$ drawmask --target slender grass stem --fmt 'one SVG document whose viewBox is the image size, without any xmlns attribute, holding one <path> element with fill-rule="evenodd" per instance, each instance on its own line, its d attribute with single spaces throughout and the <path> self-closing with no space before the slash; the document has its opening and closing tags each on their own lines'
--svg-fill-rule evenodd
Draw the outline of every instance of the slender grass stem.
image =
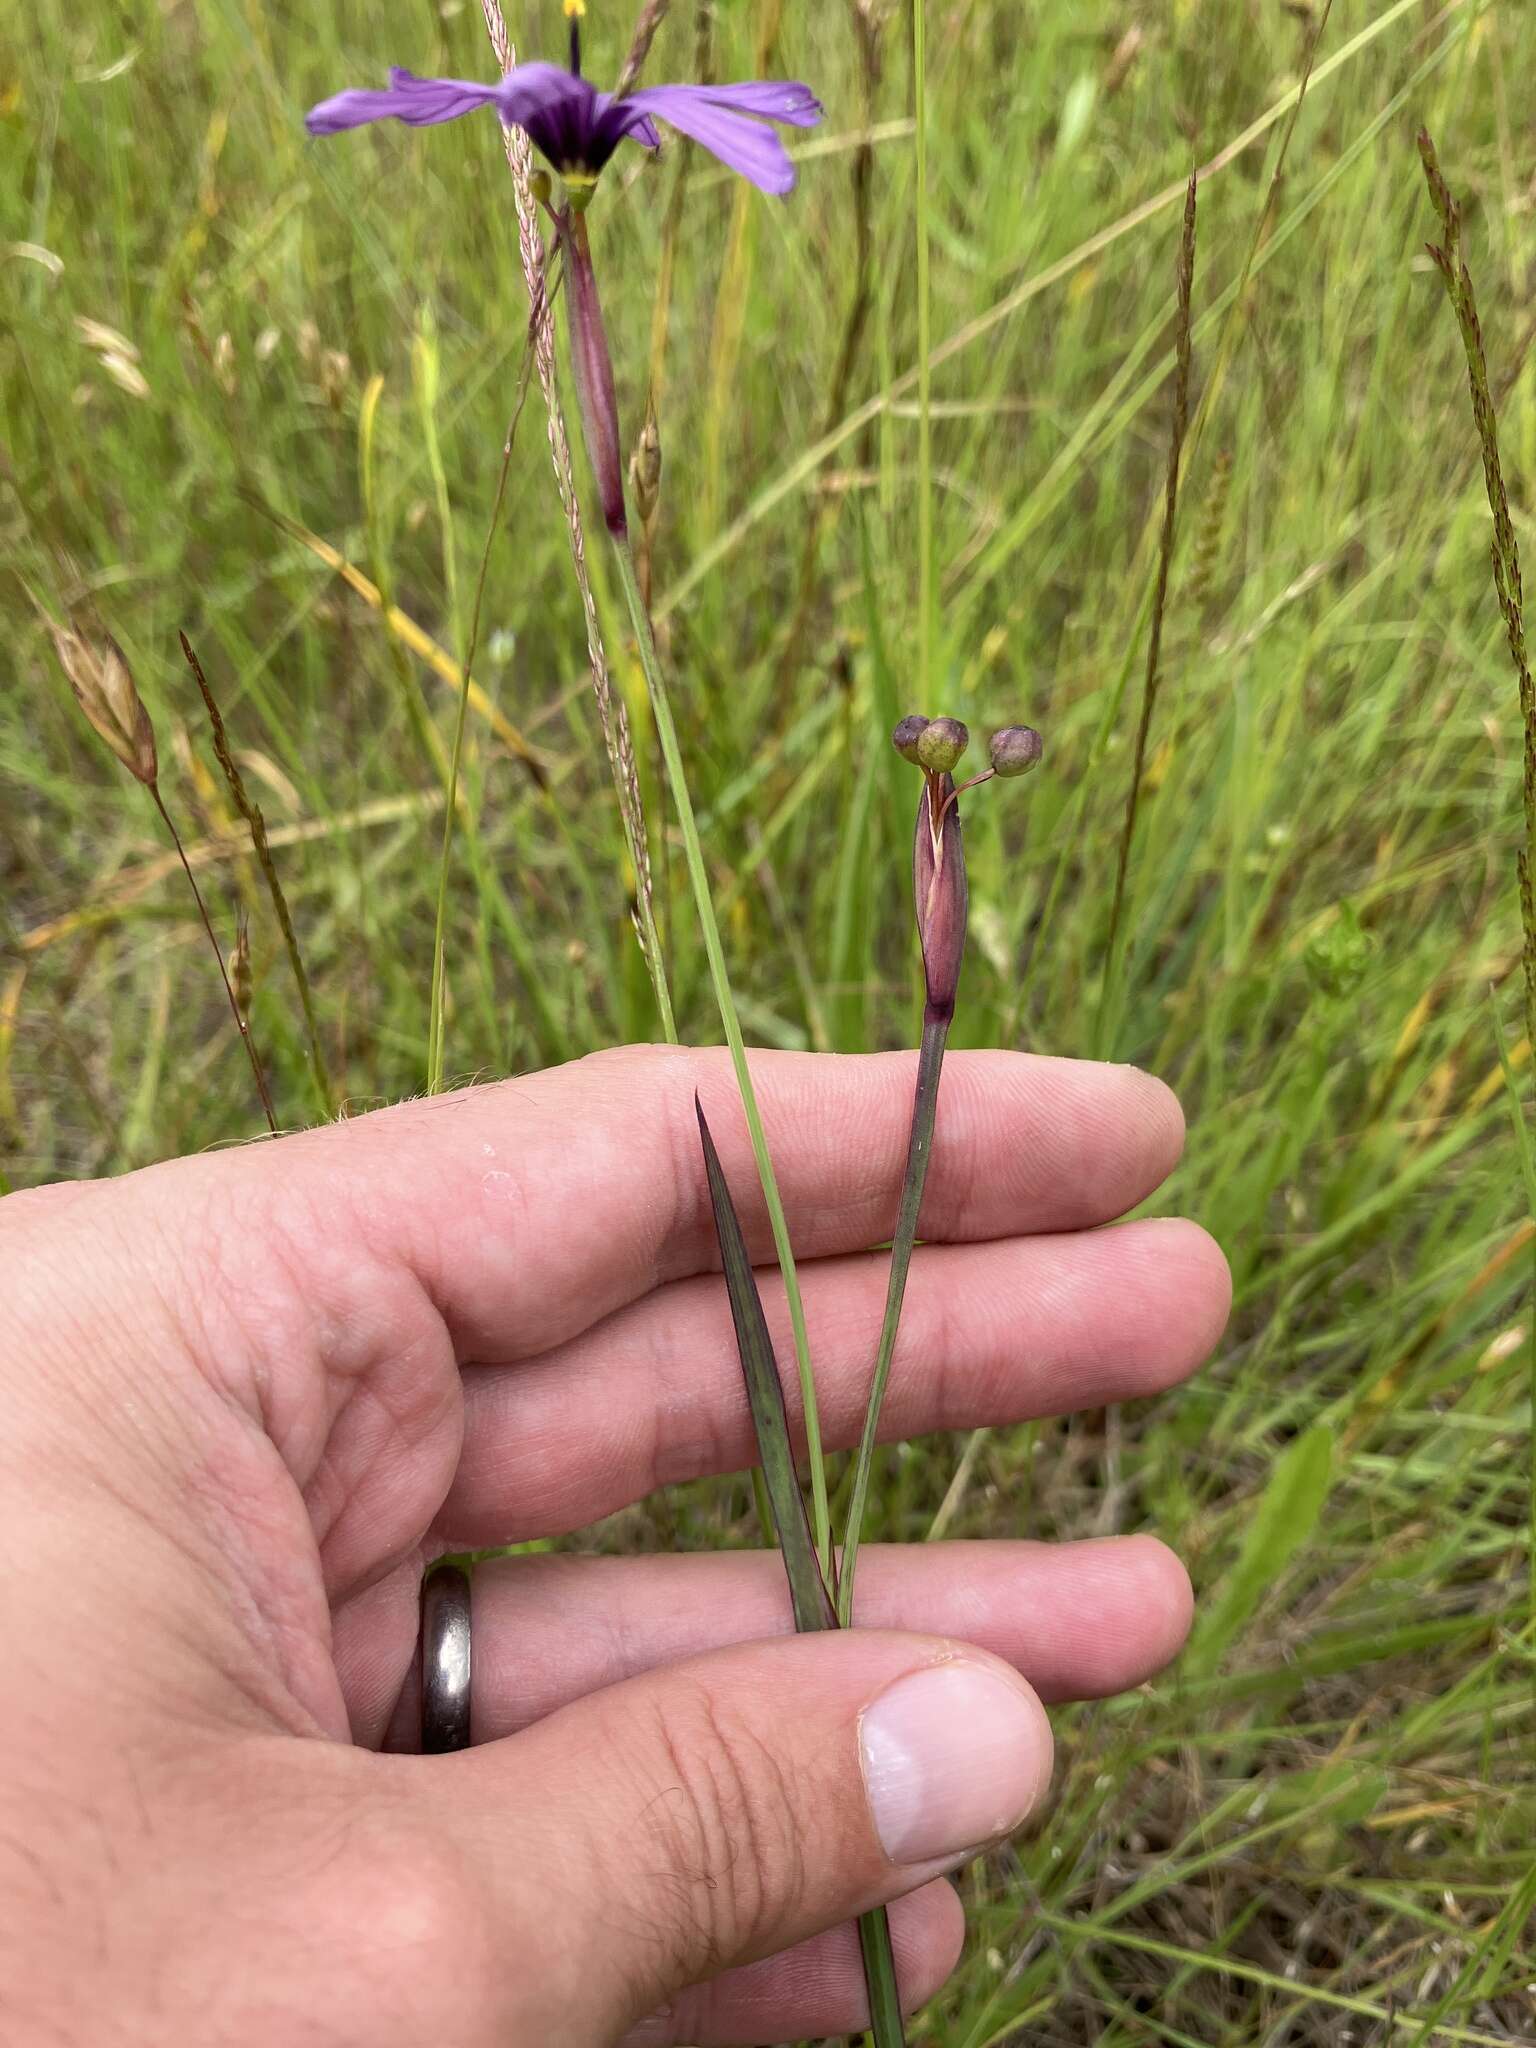
<svg viewBox="0 0 1536 2048">
<path fill-rule="evenodd" d="M 214 932 L 205 902 L 175 825 L 155 783 L 146 785 L 157 810 L 170 835 L 196 904 L 202 924 L 215 958 L 231 1012 L 248 1058 L 269 1132 L 277 1136 L 275 1112 L 267 1081 L 247 1022 L 241 1011 L 225 965 L 222 949 Z"/>
<path fill-rule="evenodd" d="M 1120 944 L 1131 854 L 1146 769 L 1150 732 L 1161 680 L 1161 650 L 1176 529 L 1181 460 L 1188 423 L 1192 352 L 1191 341 L 1192 286 L 1194 277 L 1197 180 L 1192 171 L 1188 183 L 1177 273 L 1176 360 L 1173 413 L 1165 481 L 1164 506 L 1142 696 L 1116 865 L 1097 1030 L 1099 1052 L 1104 1052 L 1113 1027 L 1112 1018 L 1122 964 Z"/>
<path fill-rule="evenodd" d="M 534 362 L 535 322 L 531 320 L 513 409 L 506 432 L 496 490 L 480 556 L 467 643 L 463 654 L 462 673 L 448 774 L 434 931 L 433 971 L 430 1004 L 427 1093 L 440 1092 L 444 1062 L 444 954 L 447 888 L 467 713 L 471 692 L 473 663 L 477 652 L 490 556 L 503 505 L 516 434 L 527 397 Z M 445 538 L 446 555 L 451 560 L 451 541 Z"/>
<path fill-rule="evenodd" d="M 1493 581 L 1515 674 L 1522 735 L 1522 832 L 1515 863 L 1522 935 L 1522 954 L 1527 1042 L 1536 1058 L 1536 688 L 1525 632 L 1521 562 L 1501 461 L 1498 425 L 1472 277 L 1463 256 L 1461 210 L 1446 184 L 1429 131 L 1420 129 L 1418 143 L 1430 195 L 1441 222 L 1445 243 L 1429 247 L 1460 329 L 1467 366 L 1471 409 L 1482 456 L 1485 486 L 1493 525 L 1490 554 Z M 1531 1479 L 1528 1536 L 1529 1612 L 1536 1620 L 1536 1430 L 1532 1430 L 1529 1453 Z M 1530 1390 L 1533 1414 L 1536 1418 L 1536 1291 L 1533 1287 L 1530 1315 Z M 1517 1105 L 1517 1114 L 1530 1118 L 1530 1111 Z"/>
<path fill-rule="evenodd" d="M 311 1074 L 322 1117 L 334 1114 L 335 1102 L 312 990 L 287 898 L 278 875 L 263 814 L 250 795 L 230 744 L 219 708 L 198 657 L 184 631 L 179 636 L 183 654 L 193 674 L 209 716 L 215 754 L 237 808 L 249 828 L 258 863 L 279 926 L 302 1009 L 310 1055 Z"/>
<path fill-rule="evenodd" d="M 925 708 L 929 705 L 932 668 L 933 600 L 933 487 L 931 413 L 931 308 L 930 301 L 925 6 L 927 0 L 913 0 L 913 63 L 915 108 L 916 234 L 916 271 L 918 346 L 919 428 L 918 542 L 919 562 L 919 698 Z"/>
<path fill-rule="evenodd" d="M 505 439 L 494 500 L 481 557 L 469 635 L 464 654 L 449 767 L 435 911 L 432 976 L 429 1009 L 427 1094 L 440 1093 L 444 1074 L 445 938 L 448 886 L 470 687 L 490 552 L 503 505 L 516 428 L 526 390 L 526 375 Z M 445 549 L 451 556 L 451 540 L 445 538 Z"/>
<path fill-rule="evenodd" d="M 843 1626 L 851 1625 L 856 1563 L 876 1444 L 879 1415 L 889 1377 L 932 1148 L 940 1076 L 950 1019 L 930 1010 L 924 1016 L 907 1163 L 892 1247 L 887 1296 L 874 1373 L 856 1463 L 841 1556 L 838 1592 L 839 1618 Z"/>
<path fill-rule="evenodd" d="M 658 737 L 672 793 L 716 999 L 736 1075 L 790 1311 L 803 1408 L 812 1493 L 812 1516 L 817 1552 L 829 1581 L 832 1570 L 830 1514 L 818 1411 L 801 1293 L 782 1203 L 751 1078 L 737 1009 L 727 970 L 699 834 L 667 691 L 626 532 L 611 533 L 617 566 L 648 689 Z"/>
</svg>

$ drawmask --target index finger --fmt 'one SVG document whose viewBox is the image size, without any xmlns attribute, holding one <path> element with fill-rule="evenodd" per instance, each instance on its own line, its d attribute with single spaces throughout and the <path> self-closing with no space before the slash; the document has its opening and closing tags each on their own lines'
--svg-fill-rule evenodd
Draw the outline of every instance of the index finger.
<svg viewBox="0 0 1536 2048">
<path fill-rule="evenodd" d="M 241 1155 L 244 1167 L 278 1176 L 284 1208 L 302 1220 L 309 1191 L 331 1234 L 350 1211 L 371 1254 L 407 1265 L 445 1318 L 460 1358 L 490 1363 L 535 1355 L 668 1281 L 718 1265 L 693 1106 L 695 1088 L 705 1105 L 754 1257 L 771 1258 L 773 1245 L 734 1076 L 725 1050 L 644 1047 L 608 1052 L 527 1078 L 397 1107 Z M 1131 1068 L 995 1051 L 954 1053 L 945 1064 L 921 1228 L 926 1239 L 961 1241 L 1092 1226 L 1124 1213 L 1160 1183 L 1180 1152 L 1183 1119 L 1164 1085 Z M 890 1237 L 904 1168 L 916 1062 L 911 1053 L 851 1057 L 754 1051 L 751 1066 L 795 1252 L 809 1258 L 860 1250 Z"/>
</svg>

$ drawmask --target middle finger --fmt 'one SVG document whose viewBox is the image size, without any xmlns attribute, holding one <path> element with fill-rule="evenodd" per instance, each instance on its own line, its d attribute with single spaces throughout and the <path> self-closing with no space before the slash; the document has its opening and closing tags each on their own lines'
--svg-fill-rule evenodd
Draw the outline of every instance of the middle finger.
<svg viewBox="0 0 1536 2048">
<path fill-rule="evenodd" d="M 1196 1226 L 1176 1220 L 1144 1220 L 1097 1232 L 917 1250 L 880 1429 L 883 1438 L 1015 1421 L 1159 1392 L 1193 1371 L 1219 1337 L 1230 1299 L 1226 1264 L 1214 1242 Z M 486 1546 L 571 1531 L 665 1486 L 753 1463 L 753 1438 L 724 1285 L 717 1275 L 670 1283 L 544 1356 L 517 1365 L 467 1369 L 464 1450 L 436 1531 L 452 1547 Z M 825 1447 L 850 1448 L 861 1430 L 888 1270 L 888 1254 L 817 1260 L 802 1275 Z M 793 1430 L 803 1443 L 798 1385 L 781 1286 L 765 1275 L 764 1294 Z"/>
</svg>

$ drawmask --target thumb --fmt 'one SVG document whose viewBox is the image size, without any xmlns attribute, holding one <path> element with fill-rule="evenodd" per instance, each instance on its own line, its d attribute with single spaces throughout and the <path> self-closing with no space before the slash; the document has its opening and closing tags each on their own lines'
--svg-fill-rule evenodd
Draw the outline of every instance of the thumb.
<svg viewBox="0 0 1536 2048">
<path fill-rule="evenodd" d="M 860 1629 L 732 1647 L 592 1693 L 512 1738 L 418 1764 L 438 1823 L 447 1823 L 488 1918 L 482 1952 L 503 1981 L 487 1989 L 517 2038 L 581 2048 L 608 2042 L 690 1983 L 787 1947 L 927 1882 L 1021 1822 L 1046 1790 L 1052 1746 L 1044 1711 L 1030 1688 L 1001 1661 L 949 1640 Z"/>
</svg>

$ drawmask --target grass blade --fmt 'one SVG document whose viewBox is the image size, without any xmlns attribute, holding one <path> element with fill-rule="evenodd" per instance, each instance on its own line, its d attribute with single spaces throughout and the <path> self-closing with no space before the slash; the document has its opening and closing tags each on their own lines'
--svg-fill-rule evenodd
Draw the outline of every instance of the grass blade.
<svg viewBox="0 0 1536 2048">
<path fill-rule="evenodd" d="M 761 1300 L 740 1224 L 703 1109 L 696 1096 L 695 1101 L 717 1235 L 751 1413 L 774 1526 L 788 1577 L 796 1628 L 803 1632 L 836 1626 L 836 1614 L 821 1571 L 794 1463 L 781 1380 Z"/>
<path fill-rule="evenodd" d="M 1186 1668 L 1191 1677 L 1207 1676 L 1215 1670 L 1224 1652 L 1254 1614 L 1263 1595 L 1293 1557 L 1313 1537 L 1332 1482 L 1334 1448 L 1333 1433 L 1325 1423 L 1317 1423 L 1290 1444 L 1277 1461 L 1266 1487 L 1247 1525 L 1236 1560 L 1189 1653 Z"/>
<path fill-rule="evenodd" d="M 824 1579 L 794 1464 L 781 1379 L 755 1276 L 735 1208 L 701 1103 L 694 1097 L 717 1235 L 764 1481 L 789 1585 L 796 1632 L 807 1633 L 838 1628 L 838 1616 Z M 887 1913 L 880 1908 L 859 1917 L 858 1932 L 875 2048 L 906 2048 Z"/>
</svg>

